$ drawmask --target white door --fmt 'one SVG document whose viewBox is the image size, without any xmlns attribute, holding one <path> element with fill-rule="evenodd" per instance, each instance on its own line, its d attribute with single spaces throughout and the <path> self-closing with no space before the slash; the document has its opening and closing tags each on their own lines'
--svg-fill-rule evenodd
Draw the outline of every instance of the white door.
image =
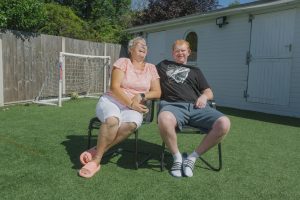
<svg viewBox="0 0 300 200">
<path fill-rule="evenodd" d="M 166 51 L 166 32 L 164 31 L 161 32 L 149 33 L 147 37 L 147 44 L 149 48 L 148 52 L 147 61 L 151 63 L 156 65 L 157 64 L 163 60 L 167 58 Z M 168 50 L 167 52 L 169 52 Z"/>
<path fill-rule="evenodd" d="M 287 10 L 278 12 L 258 15 L 255 15 L 252 22 L 251 43 L 250 50 L 251 60 L 249 64 L 248 89 L 247 92 L 247 101 L 252 102 L 281 105 L 288 105 L 289 101 L 290 78 L 291 68 L 291 64 L 293 45 L 295 18 L 295 10 Z"/>
</svg>

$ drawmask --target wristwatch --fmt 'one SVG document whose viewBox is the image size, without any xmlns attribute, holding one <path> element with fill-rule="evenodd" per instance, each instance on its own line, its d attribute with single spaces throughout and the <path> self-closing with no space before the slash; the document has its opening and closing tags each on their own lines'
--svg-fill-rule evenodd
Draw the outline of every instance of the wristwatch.
<svg viewBox="0 0 300 200">
<path fill-rule="evenodd" d="M 145 101 L 145 94 L 144 93 L 140 93 L 140 95 L 143 101 L 144 99 Z"/>
</svg>

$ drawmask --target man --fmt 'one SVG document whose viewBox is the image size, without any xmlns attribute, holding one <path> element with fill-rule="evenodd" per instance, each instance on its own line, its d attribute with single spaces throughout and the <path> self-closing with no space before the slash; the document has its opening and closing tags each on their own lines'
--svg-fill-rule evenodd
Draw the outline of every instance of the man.
<svg viewBox="0 0 300 200">
<path fill-rule="evenodd" d="M 174 61 L 169 61 L 165 60 L 157 65 L 157 70 L 160 77 L 160 81 L 162 92 L 160 104 L 160 109 L 158 117 L 158 123 L 161 136 L 173 156 L 174 161 L 170 173 L 176 177 L 181 177 L 184 175 L 192 178 L 194 165 L 197 158 L 211 148 L 219 143 L 229 131 L 230 127 L 230 120 L 220 112 L 210 107 L 206 102 L 213 99 L 213 93 L 210 87 L 200 69 L 195 67 L 189 66 L 187 64 L 188 57 L 191 52 L 189 43 L 184 40 L 176 40 L 173 45 L 172 54 Z M 188 155 L 184 161 L 177 145 L 177 140 L 176 129 L 181 130 L 183 125 L 188 125 L 208 130 L 208 133 L 192 153 Z"/>
</svg>

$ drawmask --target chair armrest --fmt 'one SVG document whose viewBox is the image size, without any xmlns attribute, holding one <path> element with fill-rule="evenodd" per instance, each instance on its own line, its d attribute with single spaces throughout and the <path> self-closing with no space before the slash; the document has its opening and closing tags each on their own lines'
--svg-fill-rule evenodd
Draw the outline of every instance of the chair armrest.
<svg viewBox="0 0 300 200">
<path fill-rule="evenodd" d="M 216 104 L 215 100 L 208 100 L 207 102 L 209 105 L 211 107 L 215 109 L 216 109 Z M 159 103 L 160 99 L 153 99 L 152 102 L 153 100 L 153 104 Z M 158 104 L 157 105 L 158 107 Z"/>
<path fill-rule="evenodd" d="M 207 102 L 209 105 L 211 107 L 215 109 L 216 109 L 216 104 L 215 100 L 208 100 Z"/>
<path fill-rule="evenodd" d="M 148 124 L 152 122 L 154 117 L 155 105 L 155 104 L 154 100 L 147 100 L 145 104 L 149 110 L 149 112 L 145 114 L 144 113 L 143 120 L 143 124 Z"/>
<path fill-rule="evenodd" d="M 101 125 L 101 124 L 100 120 L 96 117 L 94 117 L 90 120 L 88 128 L 90 130 L 95 129 L 99 129 Z"/>
</svg>

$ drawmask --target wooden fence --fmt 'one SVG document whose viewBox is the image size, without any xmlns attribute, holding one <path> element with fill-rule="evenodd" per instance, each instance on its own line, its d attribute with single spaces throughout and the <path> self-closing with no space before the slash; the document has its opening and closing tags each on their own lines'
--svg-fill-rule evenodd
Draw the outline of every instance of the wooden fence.
<svg viewBox="0 0 300 200">
<path fill-rule="evenodd" d="M 120 57 L 126 54 L 123 48 L 119 44 L 99 43 L 55 36 L 47 35 L 38 35 L 34 34 L 30 35 L 21 33 L 19 32 L 8 31 L 0 33 L 0 106 L 11 103 L 19 102 L 30 101 L 37 97 L 46 78 L 50 68 L 54 66 L 58 66 L 59 58 L 59 52 L 63 51 L 71 53 L 91 55 L 102 56 L 106 54 L 106 56 L 111 56 L 111 64 Z"/>
</svg>

